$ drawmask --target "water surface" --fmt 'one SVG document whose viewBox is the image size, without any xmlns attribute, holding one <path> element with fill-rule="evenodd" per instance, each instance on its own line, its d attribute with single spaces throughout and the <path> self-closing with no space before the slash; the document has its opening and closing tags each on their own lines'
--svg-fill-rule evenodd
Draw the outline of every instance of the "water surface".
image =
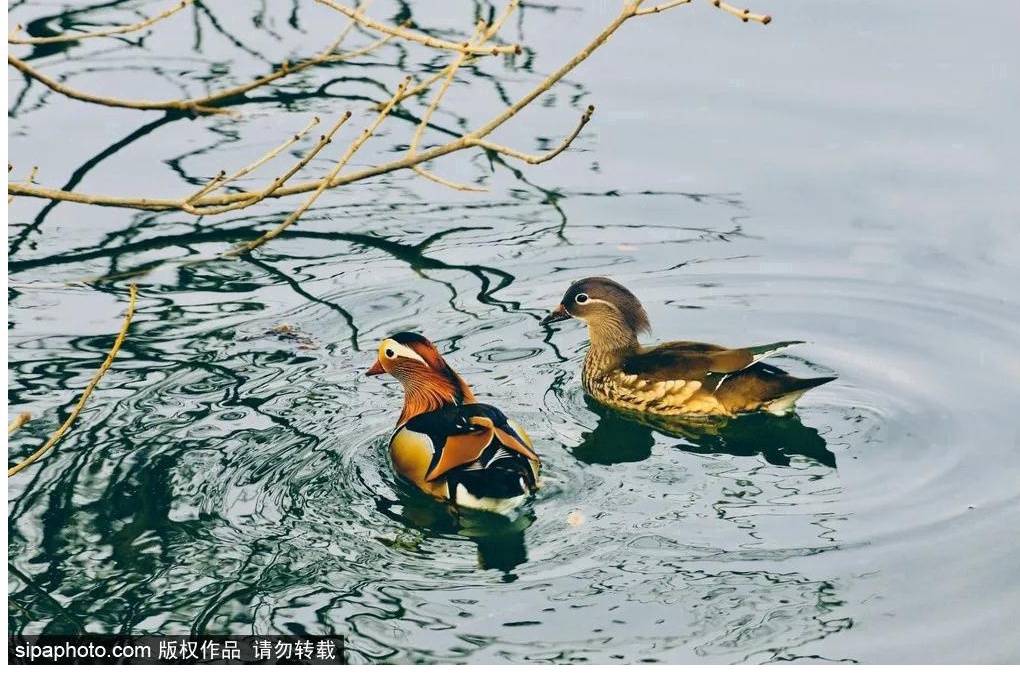
<svg viewBox="0 0 1020 680">
<path fill-rule="evenodd" d="M 9 625 L 12 632 L 344 633 L 354 662 L 759 662 L 809 660 L 877 662 L 1018 662 L 1020 491 L 1019 237 L 1016 9 L 1013 3 L 925 3 L 800 1 L 757 7 L 777 16 L 768 28 L 744 25 L 702 3 L 628 25 L 562 85 L 495 135 L 524 149 L 549 148 L 590 102 L 597 116 L 570 150 L 545 166 L 494 166 L 471 154 L 443 160 L 434 169 L 456 180 L 485 182 L 487 194 L 456 193 L 403 172 L 327 193 L 297 225 L 253 256 L 194 267 L 172 264 L 181 257 L 211 256 L 280 222 L 301 198 L 276 201 L 210 219 L 16 199 L 9 211 L 9 402 L 37 416 L 10 442 L 11 463 L 33 451 L 66 414 L 112 342 L 127 300 L 126 272 L 164 264 L 142 278 L 139 308 L 125 348 L 74 429 L 48 458 L 9 481 Z M 397 58 L 424 63 L 431 55 L 394 46 L 356 62 L 307 71 L 238 102 L 239 117 L 189 119 L 75 103 L 10 74 L 10 158 L 19 177 L 35 163 L 42 184 L 107 194 L 183 195 L 222 168 L 241 167 L 317 115 L 357 112 L 400 79 Z M 798 338 L 809 342 L 777 362 L 798 374 L 841 377 L 803 398 L 799 418 L 748 417 L 720 429 L 656 429 L 601 409 L 584 398 L 578 378 L 586 334 L 577 324 L 545 330 L 537 322 L 574 278 L 611 275 L 637 292 L 649 310 L 656 340 L 687 338 L 737 345 Z M 401 401 L 394 381 L 362 377 L 380 338 L 407 328 L 428 334 L 479 393 L 525 423 L 545 461 L 544 490 L 514 522 L 454 517 L 399 485 L 388 464 L 385 445 Z M 211 0 L 133 38 L 15 51 L 82 90 L 156 99 L 240 82 L 330 42 L 343 23 L 319 5 Z M 454 87 L 428 142 L 486 119 L 569 56 L 612 17 L 616 3 L 528 5 L 504 36 L 535 48 L 534 57 L 480 62 L 473 82 Z M 105 2 L 58 14 L 56 7 L 16 3 L 10 18 L 37 32 L 73 23 L 124 23 L 164 3 Z M 474 3 L 377 3 L 373 13 L 447 31 L 473 24 Z M 408 143 L 414 119 L 392 123 L 359 162 L 385 157 Z"/>
</svg>

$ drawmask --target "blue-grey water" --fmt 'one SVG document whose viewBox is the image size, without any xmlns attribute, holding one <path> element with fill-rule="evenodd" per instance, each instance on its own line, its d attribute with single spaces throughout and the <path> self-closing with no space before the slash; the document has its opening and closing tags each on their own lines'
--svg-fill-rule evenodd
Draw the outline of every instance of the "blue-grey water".
<svg viewBox="0 0 1020 680">
<path fill-rule="evenodd" d="M 327 192 L 299 223 L 251 257 L 184 267 L 175 260 L 215 254 L 282 221 L 301 196 L 208 218 L 18 199 L 9 207 L 9 404 L 36 417 L 10 439 L 10 464 L 34 450 L 64 418 L 113 341 L 134 279 L 141 296 L 129 339 L 75 427 L 47 458 L 9 481 L 9 627 L 12 632 L 345 633 L 351 662 L 758 662 L 827 660 L 867 662 L 1019 662 L 1020 357 L 1020 139 L 1016 2 L 754 1 L 776 19 L 769 27 L 743 24 L 702 2 L 630 23 L 559 86 L 493 136 L 525 150 L 551 147 L 590 102 L 597 114 L 570 150 L 544 166 L 496 165 L 473 153 L 442 159 L 432 169 L 457 181 L 481 181 L 488 193 L 459 193 L 404 172 Z M 368 121 L 367 105 L 400 80 L 400 67 L 442 63 L 426 51 L 392 45 L 352 63 L 312 69 L 250 94 L 233 117 L 173 117 L 70 101 L 9 69 L 9 140 L 15 180 L 37 164 L 39 184 L 102 194 L 175 197 L 191 192 L 219 170 L 241 167 L 318 115 L 329 120 L 350 106 L 357 116 L 343 140 Z M 598 409 L 584 398 L 578 377 L 586 333 L 577 323 L 547 331 L 537 321 L 572 280 L 594 273 L 614 277 L 638 293 L 652 317 L 654 339 L 696 339 L 734 345 L 805 339 L 780 365 L 804 375 L 840 375 L 802 400 L 799 419 L 746 418 L 722 428 L 658 430 Z M 479 393 L 525 423 L 544 459 L 545 487 L 517 521 L 454 520 L 444 509 L 401 488 L 387 462 L 386 440 L 400 407 L 394 381 L 362 377 L 381 337 L 408 328 L 428 334 Z M 142 34 L 53 47 L 14 47 L 12 52 L 79 89 L 128 98 L 168 98 L 238 83 L 328 45 L 345 22 L 313 2 L 203 1 Z M 502 34 L 535 50 L 519 58 L 482 60 L 449 94 L 426 144 L 481 123 L 570 56 L 616 14 L 617 2 L 528 3 Z M 78 2 L 69 11 L 51 3 L 13 2 L 10 18 L 35 33 L 134 21 L 166 2 Z M 370 13 L 455 37 L 477 17 L 475 3 L 380 2 Z M 374 163 L 403 150 L 427 101 L 412 101 L 355 163 Z M 257 171 L 252 182 L 267 182 L 292 156 Z M 326 172 L 336 151 L 314 162 L 305 176 Z"/>
</svg>

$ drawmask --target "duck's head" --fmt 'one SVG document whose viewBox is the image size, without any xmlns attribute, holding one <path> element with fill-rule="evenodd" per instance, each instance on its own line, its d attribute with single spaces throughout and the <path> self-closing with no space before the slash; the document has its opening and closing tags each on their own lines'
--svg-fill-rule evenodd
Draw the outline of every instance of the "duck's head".
<svg viewBox="0 0 1020 680">
<path fill-rule="evenodd" d="M 426 376 L 451 370 L 433 343 L 420 334 L 411 332 L 401 332 L 385 339 L 380 343 L 376 361 L 365 375 L 378 375 L 387 373 L 402 381 L 418 376 Z"/>
<path fill-rule="evenodd" d="M 401 423 L 412 416 L 451 404 L 472 403 L 475 398 L 470 388 L 446 362 L 434 344 L 420 334 L 412 332 L 401 332 L 385 339 L 380 344 L 376 360 L 365 375 L 389 374 L 400 381 L 405 391 L 405 410 L 401 417 Z"/>
<path fill-rule="evenodd" d="M 589 327 L 589 332 L 594 342 L 600 339 L 615 339 L 632 341 L 640 333 L 651 330 L 648 317 L 640 301 L 628 289 L 616 282 L 604 277 L 589 277 L 575 282 L 568 288 L 559 305 L 542 320 L 542 324 L 550 324 L 572 317 L 584 321 Z"/>
</svg>

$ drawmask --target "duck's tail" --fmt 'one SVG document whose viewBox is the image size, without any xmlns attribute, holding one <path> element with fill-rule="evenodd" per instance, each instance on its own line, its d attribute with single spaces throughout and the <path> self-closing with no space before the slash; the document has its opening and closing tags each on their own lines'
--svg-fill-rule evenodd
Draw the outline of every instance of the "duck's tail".
<svg viewBox="0 0 1020 680">
<path fill-rule="evenodd" d="M 764 410 L 776 415 L 783 415 L 792 411 L 798 399 L 811 389 L 835 380 L 838 376 L 830 376 L 810 378 L 796 378 L 790 375 L 785 381 L 784 392 L 764 404 Z"/>
<path fill-rule="evenodd" d="M 784 341 L 758 346 L 745 348 L 752 355 L 753 359 L 752 364 L 763 360 L 771 356 L 780 352 L 787 347 L 798 344 L 804 344 L 804 341 L 797 340 L 795 341 Z"/>
</svg>

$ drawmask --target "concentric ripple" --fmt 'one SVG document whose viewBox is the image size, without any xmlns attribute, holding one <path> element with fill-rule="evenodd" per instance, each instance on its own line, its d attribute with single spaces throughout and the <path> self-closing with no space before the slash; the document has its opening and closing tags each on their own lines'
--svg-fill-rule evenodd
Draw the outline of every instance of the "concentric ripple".
<svg viewBox="0 0 1020 680">
<path fill-rule="evenodd" d="M 91 630 L 343 632 L 354 660 L 762 661 L 792 658 L 848 633 L 882 589 L 873 576 L 909 542 L 953 536 L 978 512 L 1003 513 L 1020 499 L 995 463 L 1008 448 L 990 422 L 1008 417 L 1006 402 L 975 398 L 1001 390 L 1001 371 L 932 371 L 966 361 L 954 353 L 976 334 L 983 339 L 977 361 L 1002 365 L 1019 333 L 1010 310 L 995 302 L 948 291 L 900 288 L 893 292 L 857 279 L 764 276 L 726 260 L 722 270 L 676 275 L 666 287 L 656 272 L 634 274 L 625 261 L 609 272 L 641 292 L 661 337 L 695 336 L 729 342 L 793 337 L 810 341 L 777 362 L 798 374 L 839 374 L 839 380 L 806 396 L 796 418 L 747 416 L 730 423 L 646 423 L 602 409 L 582 394 L 578 378 L 585 332 L 569 322 L 550 333 L 535 320 L 570 280 L 571 272 L 539 271 L 518 278 L 497 301 L 472 301 L 470 272 L 444 282 L 424 281 L 410 301 L 400 280 L 363 290 L 330 285 L 328 256 L 294 274 L 328 292 L 322 304 L 298 302 L 278 283 L 269 303 L 241 303 L 245 292 L 195 295 L 148 287 L 126 359 L 97 404 L 61 454 L 39 468 L 33 485 L 16 479 L 12 487 L 12 560 L 25 579 L 13 592 L 34 615 L 17 623 L 24 632 L 85 627 Z M 536 500 L 511 519 L 452 514 L 394 478 L 385 446 L 401 397 L 393 381 L 363 377 L 376 339 L 420 320 L 477 391 L 526 424 L 544 458 L 544 486 Z M 74 343 L 57 365 L 50 358 L 60 338 L 24 338 L 15 345 L 19 382 L 73 374 L 96 350 Z M 81 293 L 46 294 L 47 310 L 81 303 Z M 353 332 L 337 319 L 335 305 L 364 323 Z M 250 264 L 236 263 L 233 280 L 258 279 Z M 962 452 L 983 450 L 982 466 L 973 465 Z M 500 246 L 508 255 L 523 246 L 510 237 Z M 29 582 L 54 596 L 46 601 L 31 594 Z"/>
</svg>

